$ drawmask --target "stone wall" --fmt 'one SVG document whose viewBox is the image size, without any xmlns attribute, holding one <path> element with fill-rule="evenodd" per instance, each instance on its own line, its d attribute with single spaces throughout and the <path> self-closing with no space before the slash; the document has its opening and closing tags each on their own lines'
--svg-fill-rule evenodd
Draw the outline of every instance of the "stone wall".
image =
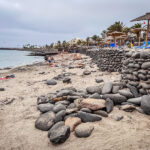
<svg viewBox="0 0 150 150">
<path fill-rule="evenodd" d="M 94 51 L 90 50 L 86 52 L 87 55 L 91 57 L 94 63 L 96 63 L 101 71 L 117 72 L 120 72 L 122 67 L 122 61 L 124 56 L 124 52 L 123 50 L 105 49 L 101 49 L 98 51 Z"/>
<path fill-rule="evenodd" d="M 136 51 L 131 51 L 125 54 L 125 57 L 123 61 L 122 72 L 122 81 L 126 83 L 126 85 L 130 85 L 134 87 L 140 95 L 145 95 L 150 93 L 150 51 L 146 51 L 142 50 L 143 51 L 134 52 Z"/>
</svg>

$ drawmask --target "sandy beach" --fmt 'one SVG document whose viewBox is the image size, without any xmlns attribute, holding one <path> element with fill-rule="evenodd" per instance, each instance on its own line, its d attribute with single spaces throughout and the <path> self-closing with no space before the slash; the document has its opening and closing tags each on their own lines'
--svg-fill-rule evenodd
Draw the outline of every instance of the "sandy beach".
<svg viewBox="0 0 150 150">
<path fill-rule="evenodd" d="M 78 138 L 74 135 L 73 131 L 65 143 L 56 146 L 50 143 L 49 139 L 47 136 L 47 132 L 41 131 L 35 128 L 35 121 L 40 113 L 37 109 L 37 97 L 43 95 L 54 92 L 63 88 L 72 86 L 78 89 L 85 90 L 86 87 L 91 86 L 98 85 L 104 83 L 96 83 L 95 80 L 96 77 L 100 77 L 105 81 L 112 81 L 112 82 L 120 80 L 120 74 L 116 72 L 113 73 L 103 72 L 103 76 L 101 76 L 102 72 L 99 71 L 97 66 L 91 63 L 91 59 L 83 54 L 81 60 L 73 61 L 71 54 L 65 54 L 63 61 L 60 55 L 55 56 L 56 63 L 59 67 L 49 67 L 46 62 L 33 65 L 24 66 L 17 68 L 9 70 L 0 70 L 0 76 L 14 74 L 15 78 L 0 81 L 0 88 L 5 88 L 5 91 L 0 91 L 0 150 L 68 150 L 130 150 L 150 150 L 150 144 L 149 140 L 150 136 L 150 117 L 146 115 L 142 114 L 137 111 L 131 112 L 125 112 L 121 110 L 117 107 L 114 108 L 113 112 L 110 113 L 108 118 L 104 118 L 100 121 L 93 123 L 88 124 L 94 124 L 94 130 L 89 138 Z M 57 85 L 53 86 L 48 86 L 45 82 L 60 74 L 65 73 L 70 73 L 71 81 L 73 81 L 69 84 L 65 84 L 61 81 L 57 81 Z M 118 115 L 123 115 L 123 119 L 121 121 L 117 121 L 113 118 Z M 91 74 L 87 76 L 83 76 L 83 71 L 87 69 L 91 71 Z M 77 67 L 79 63 L 85 64 L 85 69 L 77 68 Z M 69 64 L 75 67 L 74 69 L 68 69 Z"/>
</svg>

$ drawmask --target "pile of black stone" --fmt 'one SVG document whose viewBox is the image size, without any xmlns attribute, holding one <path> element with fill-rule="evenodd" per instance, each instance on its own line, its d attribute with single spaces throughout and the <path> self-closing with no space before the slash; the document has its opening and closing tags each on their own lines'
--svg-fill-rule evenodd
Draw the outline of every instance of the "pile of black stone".
<svg viewBox="0 0 150 150">
<path fill-rule="evenodd" d="M 88 125 L 87 122 L 91 122 L 100 121 L 104 117 L 108 117 L 108 115 L 113 109 L 114 105 L 117 105 L 121 109 L 128 112 L 131 112 L 137 109 L 139 111 L 142 113 L 150 114 L 150 98 L 148 95 L 141 97 L 137 97 L 135 92 L 132 86 L 127 87 L 121 83 L 115 83 L 107 82 L 100 86 L 91 86 L 86 88 L 86 90 L 78 90 L 72 87 L 65 88 L 55 92 L 56 93 L 52 93 L 38 97 L 37 102 L 38 106 L 36 107 L 40 110 L 41 114 L 38 118 L 35 123 L 35 127 L 39 129 L 44 131 L 48 131 L 48 136 L 53 144 L 57 144 L 65 142 L 69 136 L 70 132 L 74 132 L 77 137 L 89 137 L 92 132 L 95 126 Z M 116 120 L 119 121 L 122 117 Z"/>
<path fill-rule="evenodd" d="M 87 55 L 91 57 L 93 62 L 95 62 L 101 71 L 117 72 L 120 72 L 122 68 L 122 61 L 124 57 L 124 51 L 120 49 L 101 49 L 98 51 L 91 50 L 87 51 Z"/>
<path fill-rule="evenodd" d="M 126 53 L 126 57 L 124 61 L 123 60 L 122 77 L 122 81 L 126 82 L 125 83 L 135 87 L 135 88 L 139 94 L 139 95 L 143 95 L 150 94 L 150 51 L 143 51 L 135 52 L 129 51 L 131 52 Z"/>
</svg>

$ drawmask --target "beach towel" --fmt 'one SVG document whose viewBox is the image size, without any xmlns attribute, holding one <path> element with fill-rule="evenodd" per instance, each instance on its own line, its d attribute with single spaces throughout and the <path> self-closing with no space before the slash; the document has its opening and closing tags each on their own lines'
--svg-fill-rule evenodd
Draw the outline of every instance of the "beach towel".
<svg viewBox="0 0 150 150">
<path fill-rule="evenodd" d="M 0 77 L 0 80 L 4 80 L 8 79 L 13 78 L 16 76 L 14 75 L 8 75 L 10 76 Z"/>
</svg>

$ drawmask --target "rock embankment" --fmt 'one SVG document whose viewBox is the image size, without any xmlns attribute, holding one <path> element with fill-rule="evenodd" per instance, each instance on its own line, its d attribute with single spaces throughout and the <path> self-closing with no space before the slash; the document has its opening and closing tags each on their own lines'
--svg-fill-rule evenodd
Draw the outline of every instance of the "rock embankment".
<svg viewBox="0 0 150 150">
<path fill-rule="evenodd" d="M 139 93 L 139 95 L 143 95 L 150 94 L 150 51 L 143 51 L 145 50 L 138 52 L 130 52 L 126 53 L 123 63 L 122 72 L 122 81 L 124 81 L 126 85 L 127 84 L 129 88 L 131 88 L 134 93 L 134 96 L 137 97 Z"/>
<path fill-rule="evenodd" d="M 91 50 L 87 51 L 87 53 L 86 54 L 91 57 L 93 62 L 97 64 L 97 65 L 101 71 L 117 72 L 120 72 L 122 68 L 122 61 L 124 57 L 124 52 L 123 50 L 119 50 L 109 49 L 108 50 L 104 49 L 100 49 L 99 51 L 93 51 Z"/>
</svg>

